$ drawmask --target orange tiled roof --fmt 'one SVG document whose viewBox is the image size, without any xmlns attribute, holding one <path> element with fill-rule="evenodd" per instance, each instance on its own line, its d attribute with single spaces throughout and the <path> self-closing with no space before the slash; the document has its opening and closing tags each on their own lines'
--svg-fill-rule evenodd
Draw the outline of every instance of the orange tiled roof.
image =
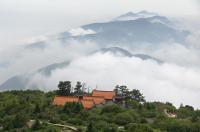
<svg viewBox="0 0 200 132">
<path fill-rule="evenodd" d="M 99 96 L 83 96 L 83 99 L 89 99 L 94 101 L 95 105 L 101 104 L 106 102 L 105 101 L 104 97 L 99 97 L 101 96 L 97 97 Z"/>
<path fill-rule="evenodd" d="M 84 99 L 80 100 L 78 97 L 68 96 L 56 96 L 55 98 L 54 96 L 53 104 L 56 105 L 63 105 L 68 102 L 78 102 L 82 103 L 82 104 L 84 108 L 84 109 L 88 109 L 92 108 L 95 104 L 93 100 L 94 99 Z"/>
<path fill-rule="evenodd" d="M 95 105 L 93 100 L 91 99 L 85 99 L 81 100 L 81 102 L 83 106 L 85 109 L 89 109 L 93 107 Z"/>
<path fill-rule="evenodd" d="M 53 104 L 56 105 L 63 105 L 68 102 L 79 102 L 79 98 L 78 97 L 64 96 L 56 96 L 55 98 L 54 96 Z"/>
<path fill-rule="evenodd" d="M 93 96 L 103 97 L 108 100 L 112 100 L 115 96 L 116 95 L 115 91 L 103 91 L 97 90 L 93 90 L 92 95 Z"/>
</svg>

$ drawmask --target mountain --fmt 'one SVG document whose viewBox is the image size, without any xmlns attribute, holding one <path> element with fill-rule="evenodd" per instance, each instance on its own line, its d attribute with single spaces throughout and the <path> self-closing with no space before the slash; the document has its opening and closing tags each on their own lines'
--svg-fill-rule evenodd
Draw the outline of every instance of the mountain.
<svg viewBox="0 0 200 132">
<path fill-rule="evenodd" d="M 146 20 L 152 23 L 160 23 L 173 28 L 174 24 L 167 18 L 163 16 L 154 16 L 146 18 Z"/>
<path fill-rule="evenodd" d="M 6 81 L 1 85 L 0 86 L 0 91 L 11 90 L 15 90 L 32 89 L 40 89 L 39 84 L 33 84 L 29 85 L 30 81 L 32 80 L 35 75 L 39 74 L 44 76 L 47 77 L 51 76 L 52 72 L 58 69 L 67 68 L 67 66 L 72 62 L 68 61 L 62 61 L 64 62 L 56 63 L 52 64 L 39 69 L 32 73 L 28 73 L 23 75 L 14 76 L 9 79 Z M 104 54 L 106 53 L 110 53 L 117 57 L 119 56 L 124 57 L 135 57 L 144 60 L 152 60 L 158 63 L 160 63 L 163 61 L 159 61 L 161 60 L 155 58 L 148 55 L 142 54 L 133 54 L 126 50 L 122 48 L 118 47 L 111 47 L 109 48 L 104 48 L 94 52 L 88 54 L 88 56 L 90 56 L 94 55 L 98 53 Z"/>
<path fill-rule="evenodd" d="M 54 70 L 63 68 L 67 66 L 67 65 L 71 63 L 69 61 L 65 61 L 60 63 L 55 63 L 44 67 L 37 70 L 33 73 L 28 73 L 24 75 L 17 75 L 10 78 L 2 84 L 0 86 L 0 91 L 11 90 L 22 90 L 27 89 L 27 86 L 34 76 L 34 75 L 39 74 L 40 74 L 47 77 L 51 75 L 51 74 Z M 37 89 L 39 88 L 36 83 L 34 86 L 29 86 L 28 90 L 29 89 Z"/>
<path fill-rule="evenodd" d="M 56 63 L 49 65 L 37 70 L 36 72 L 42 74 L 46 76 L 50 76 L 52 72 L 53 71 L 57 69 L 61 69 L 69 65 L 71 63 L 68 61 L 63 61 L 65 62 L 57 63 Z"/>
<path fill-rule="evenodd" d="M 165 43 L 169 41 L 174 42 L 185 44 L 185 40 L 190 33 L 189 31 L 181 30 L 176 27 L 174 22 L 168 19 L 167 17 L 159 15 L 155 13 L 144 11 L 135 13 L 129 12 L 118 17 L 110 21 L 101 23 L 94 23 L 81 26 L 76 29 L 72 29 L 68 31 L 57 34 L 55 38 L 54 37 L 55 41 L 60 41 L 61 44 L 67 44 L 67 40 L 74 40 L 78 41 L 83 42 L 91 41 L 99 45 L 101 48 L 117 46 L 118 47 L 125 46 L 134 48 L 148 46 L 148 45 L 155 46 L 160 44 L 164 42 Z M 47 48 L 48 44 L 42 41 L 31 44 L 25 47 L 31 49 L 42 49 Z"/>
<path fill-rule="evenodd" d="M 13 90 L 21 90 L 26 89 L 26 85 L 28 84 L 30 76 L 20 75 L 18 76 L 14 76 L 9 79 L 2 84 L 0 86 L 0 91 Z"/>
<path fill-rule="evenodd" d="M 116 56 L 120 56 L 131 57 L 134 55 L 132 54 L 128 51 L 124 49 L 117 47 L 111 47 L 109 48 L 104 48 L 95 52 L 96 53 L 101 53 L 105 54 L 106 53 L 110 53 Z"/>
<path fill-rule="evenodd" d="M 110 44 L 119 46 L 120 45 L 124 45 L 128 46 L 135 47 L 142 44 L 148 43 L 153 45 L 172 40 L 176 42 L 183 43 L 185 42 L 185 39 L 188 34 L 188 32 L 186 31 L 178 30 L 163 23 L 167 23 L 167 19 L 162 23 L 155 21 L 161 20 L 160 18 L 165 19 L 161 17 L 153 17 L 151 18 L 140 18 L 135 20 L 123 21 L 114 21 L 103 23 L 95 23 L 86 25 L 82 27 L 83 29 L 88 30 L 88 29 L 93 30 L 97 33 L 95 34 L 91 34 L 83 36 L 75 37 L 75 39 L 84 40 L 90 40 L 105 46 Z"/>
<path fill-rule="evenodd" d="M 46 48 L 48 44 L 44 41 L 39 41 L 37 42 L 36 42 L 29 44 L 25 46 L 25 49 L 45 49 Z"/>
<path fill-rule="evenodd" d="M 144 10 L 142 11 L 141 11 L 137 13 L 129 12 L 114 19 L 114 21 L 123 21 L 136 20 L 141 18 L 145 18 L 148 21 L 154 23 L 160 23 L 164 24 L 168 26 L 172 26 L 173 24 L 167 17 L 161 16 L 155 13 L 151 12 L 149 12 Z"/>
</svg>

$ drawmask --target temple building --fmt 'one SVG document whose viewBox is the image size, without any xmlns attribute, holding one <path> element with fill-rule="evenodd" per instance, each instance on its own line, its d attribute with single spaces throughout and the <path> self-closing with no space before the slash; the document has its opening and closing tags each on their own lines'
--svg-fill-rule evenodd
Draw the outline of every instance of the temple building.
<svg viewBox="0 0 200 132">
<path fill-rule="evenodd" d="M 64 104 L 70 102 L 74 102 L 81 103 L 83 105 L 84 109 L 90 109 L 95 106 L 103 105 L 108 102 L 113 102 L 115 101 L 116 93 L 115 91 L 106 91 L 96 90 L 96 89 L 92 91 L 92 95 L 90 96 L 55 96 L 53 100 L 53 105 L 66 105 Z"/>
</svg>

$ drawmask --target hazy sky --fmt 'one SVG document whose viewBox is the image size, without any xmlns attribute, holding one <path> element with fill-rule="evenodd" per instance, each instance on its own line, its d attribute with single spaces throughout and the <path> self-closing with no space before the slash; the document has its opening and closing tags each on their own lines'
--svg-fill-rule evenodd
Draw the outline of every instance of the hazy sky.
<svg viewBox="0 0 200 132">
<path fill-rule="evenodd" d="M 83 0 L 14 0 L 0 0 L 0 38 L 0 52 L 6 47 L 11 46 L 25 42 L 33 37 L 48 34 L 64 31 L 69 28 L 76 27 L 80 25 L 93 22 L 106 21 L 121 14 L 131 11 L 135 11 L 146 10 L 160 13 L 161 14 L 171 16 L 187 17 L 198 16 L 199 4 L 198 0 L 152 0 L 147 2 L 147 0 Z"/>
</svg>

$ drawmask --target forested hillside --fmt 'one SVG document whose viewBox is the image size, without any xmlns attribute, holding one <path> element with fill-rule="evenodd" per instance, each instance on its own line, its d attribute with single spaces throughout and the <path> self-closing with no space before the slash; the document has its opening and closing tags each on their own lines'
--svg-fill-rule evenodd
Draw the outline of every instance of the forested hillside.
<svg viewBox="0 0 200 132">
<path fill-rule="evenodd" d="M 63 106 L 56 106 L 52 105 L 53 98 L 57 95 L 58 91 L 54 91 L 46 93 L 39 91 L 33 91 L 27 90 L 25 91 L 14 91 L 4 92 L 0 93 L 0 131 L 5 132 L 27 132 L 31 131 L 44 132 L 53 132 L 68 131 L 105 132 L 160 132 L 164 131 L 169 132 L 200 132 L 200 110 L 194 110 L 193 106 L 185 105 L 187 106 L 182 105 L 178 108 L 174 107 L 172 103 L 150 102 L 144 100 L 138 100 L 135 98 L 124 98 L 123 101 L 125 105 L 120 104 L 122 103 L 112 104 L 106 104 L 100 107 L 95 107 L 89 110 L 84 110 L 81 104 L 73 103 L 67 103 Z M 175 115 L 174 117 L 170 116 L 170 112 Z M 140 93 L 142 95 L 138 90 L 136 94 Z"/>
</svg>

